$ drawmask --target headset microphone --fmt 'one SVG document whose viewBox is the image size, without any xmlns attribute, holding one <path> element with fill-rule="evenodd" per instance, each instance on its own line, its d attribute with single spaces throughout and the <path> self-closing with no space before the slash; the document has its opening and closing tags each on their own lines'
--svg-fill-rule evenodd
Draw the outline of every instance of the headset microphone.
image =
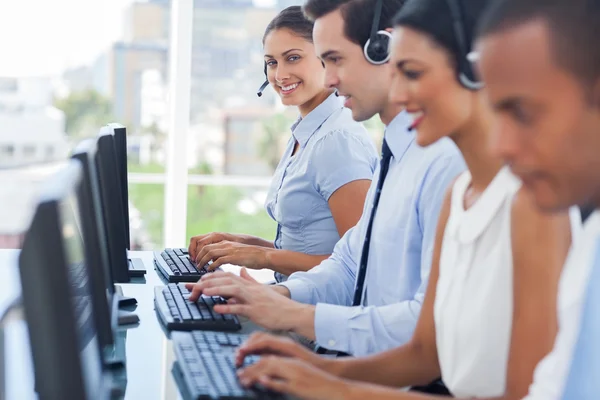
<svg viewBox="0 0 600 400">
<path fill-rule="evenodd" d="M 259 89 L 257 93 L 258 98 L 262 97 L 264 91 L 269 84 L 268 78 L 266 80 Z M 264 74 L 266 78 L 267 78 L 267 64 L 265 61 L 264 66 Z"/>
<path fill-rule="evenodd" d="M 269 84 L 269 80 L 265 81 L 259 89 L 257 93 L 257 96 L 261 98 L 264 91 Z"/>
</svg>

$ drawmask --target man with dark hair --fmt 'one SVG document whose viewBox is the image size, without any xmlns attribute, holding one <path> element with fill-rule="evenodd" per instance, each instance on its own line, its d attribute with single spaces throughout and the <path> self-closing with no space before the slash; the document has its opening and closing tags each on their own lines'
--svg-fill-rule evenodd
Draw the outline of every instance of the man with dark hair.
<svg viewBox="0 0 600 400">
<path fill-rule="evenodd" d="M 495 2 L 481 22 L 476 47 L 479 58 L 479 69 L 487 86 L 488 94 L 498 116 L 497 138 L 493 146 L 532 193 L 539 208 L 551 211 L 564 209 L 572 205 L 596 208 L 600 206 L 600 63 L 600 0 L 500 0 Z M 551 353 L 537 366 L 528 399 L 598 399 L 597 379 L 600 375 L 600 260 L 599 254 L 600 214 L 596 210 L 586 222 L 583 237 L 576 241 L 563 271 L 559 290 L 558 313 L 560 330 Z"/>
<path fill-rule="evenodd" d="M 208 275 L 194 286 L 191 301 L 201 293 L 234 297 L 236 304 L 214 308 L 219 312 L 240 314 L 269 329 L 288 330 L 314 340 L 325 348 L 358 356 L 380 352 L 403 344 L 410 339 L 417 323 L 428 280 L 437 221 L 446 190 L 457 175 L 464 170 L 465 164 L 455 145 L 449 140 L 443 140 L 426 148 L 419 147 L 415 142 L 414 128 L 425 118 L 422 113 L 411 114 L 402 111 L 402 107 L 390 102 L 387 97 L 392 78 L 392 70 L 386 59 L 392 19 L 404 4 L 404 0 L 309 0 L 305 6 L 305 12 L 316 21 L 313 33 L 315 48 L 326 69 L 325 85 L 338 91 L 358 122 L 379 115 L 386 128 L 380 167 L 376 170 L 361 219 L 337 244 L 331 257 L 308 272 L 294 273 L 288 280 L 270 289 L 249 280 L 244 272 L 242 278 L 218 273 Z M 372 42 L 370 37 L 373 25 L 376 34 Z M 367 40 L 378 45 L 365 47 Z"/>
<path fill-rule="evenodd" d="M 353 49 L 351 60 L 340 57 L 337 47 L 333 47 L 321 52 L 316 52 L 326 64 L 326 69 L 334 73 L 327 73 L 325 85 L 332 87 L 336 87 L 339 93 L 346 97 L 346 106 L 352 110 L 354 119 L 358 121 L 363 121 L 368 119 L 384 110 L 381 119 L 387 126 L 399 111 L 394 107 L 388 106 L 388 92 L 379 89 L 388 85 L 391 73 L 387 65 L 375 65 L 368 62 L 363 56 L 365 44 L 369 41 L 375 16 L 375 8 L 377 0 L 308 0 L 303 7 L 304 11 L 308 18 L 315 21 L 314 40 L 321 41 L 342 38 L 346 49 Z M 383 0 L 382 5 L 381 17 L 378 22 L 377 31 L 386 30 L 391 30 L 393 17 L 402 6 L 406 0 Z M 331 22 L 335 23 L 335 37 L 317 37 L 323 30 L 326 35 L 334 31 L 326 25 Z M 363 77 L 358 79 L 349 77 Z"/>
</svg>

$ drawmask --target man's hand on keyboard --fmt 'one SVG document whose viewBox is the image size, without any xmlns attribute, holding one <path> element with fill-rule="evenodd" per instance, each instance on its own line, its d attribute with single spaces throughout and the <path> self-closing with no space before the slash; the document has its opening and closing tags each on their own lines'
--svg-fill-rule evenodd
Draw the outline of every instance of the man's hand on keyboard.
<svg viewBox="0 0 600 400">
<path fill-rule="evenodd" d="M 321 369 L 327 370 L 327 365 L 331 360 L 320 356 L 301 345 L 289 337 L 273 335 L 265 332 L 258 332 L 253 334 L 250 338 L 239 347 L 236 352 L 236 366 L 239 367 L 243 366 L 245 358 L 252 355 L 274 355 L 291 358 L 296 358 L 304 361 Z"/>
<path fill-rule="evenodd" d="M 315 307 L 296 302 L 280 294 L 269 286 L 261 284 L 247 277 L 247 273 L 242 269 L 244 277 L 220 271 L 205 275 L 196 284 L 186 284 L 186 288 L 191 292 L 188 300 L 196 301 L 200 295 L 219 296 L 229 299 L 228 304 L 215 306 L 214 311 L 223 314 L 234 314 L 244 316 L 266 329 L 292 331 L 313 340 L 315 339 L 314 327 Z"/>
<path fill-rule="evenodd" d="M 197 265 L 205 265 L 212 260 L 212 264 L 208 267 L 209 271 L 215 270 L 222 265 L 227 264 L 232 264 L 246 267 L 252 269 L 261 269 L 269 267 L 269 262 L 268 255 L 273 249 L 229 241 L 221 241 L 221 242 L 203 246 L 199 251 L 195 259 Z"/>
<path fill-rule="evenodd" d="M 325 400 L 364 398 L 359 396 L 351 397 L 353 388 L 349 383 L 301 360 L 274 356 L 264 356 L 254 364 L 238 370 L 238 377 L 242 385 L 248 387 L 259 384 L 270 390 L 291 395 L 302 399 Z"/>
</svg>

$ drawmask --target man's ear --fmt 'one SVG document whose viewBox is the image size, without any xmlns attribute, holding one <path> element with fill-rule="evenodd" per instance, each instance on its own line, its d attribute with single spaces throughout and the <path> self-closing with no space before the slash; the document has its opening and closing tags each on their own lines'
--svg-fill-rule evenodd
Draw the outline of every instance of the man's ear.
<svg viewBox="0 0 600 400">
<path fill-rule="evenodd" d="M 387 28 L 384 30 L 390 33 L 393 33 L 393 28 L 391 27 Z"/>
</svg>

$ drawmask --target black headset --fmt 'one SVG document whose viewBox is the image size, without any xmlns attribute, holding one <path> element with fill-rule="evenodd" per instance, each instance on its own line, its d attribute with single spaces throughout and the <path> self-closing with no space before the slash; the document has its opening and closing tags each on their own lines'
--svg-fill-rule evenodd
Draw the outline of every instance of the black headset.
<svg viewBox="0 0 600 400">
<path fill-rule="evenodd" d="M 269 84 L 269 82 L 267 78 L 266 81 L 262 84 L 257 93 L 258 98 L 259 97 L 262 97 L 262 95 L 264 91 Z M 264 72 L 266 78 L 267 76 L 267 64 L 265 61 L 264 66 Z"/>
<path fill-rule="evenodd" d="M 370 36 L 363 49 L 365 57 L 371 64 L 380 65 L 389 61 L 390 57 L 390 53 L 389 49 L 392 36 L 387 30 L 378 30 L 381 18 L 383 4 L 383 0 L 378 0 L 376 4 L 375 12 Z"/>
<path fill-rule="evenodd" d="M 377 65 L 383 64 L 389 61 L 390 57 L 390 53 L 389 49 L 392 36 L 387 30 L 378 30 L 380 22 L 383 5 L 383 0 L 377 0 L 372 28 L 370 37 L 366 43 L 363 50 L 366 58 L 370 63 Z M 257 92 L 257 96 L 261 97 L 264 91 L 269 84 L 268 78 L 261 86 Z M 265 62 L 264 69 L 264 73 L 267 77 L 267 65 Z"/>
<path fill-rule="evenodd" d="M 477 79 L 471 63 L 472 61 L 472 55 L 469 50 L 471 48 L 463 17 L 462 6 L 459 2 L 462 0 L 447 0 L 453 21 L 453 26 L 457 43 L 459 48 L 458 67 L 458 80 L 461 85 L 467 89 L 475 91 L 484 88 L 484 83 Z"/>
</svg>

